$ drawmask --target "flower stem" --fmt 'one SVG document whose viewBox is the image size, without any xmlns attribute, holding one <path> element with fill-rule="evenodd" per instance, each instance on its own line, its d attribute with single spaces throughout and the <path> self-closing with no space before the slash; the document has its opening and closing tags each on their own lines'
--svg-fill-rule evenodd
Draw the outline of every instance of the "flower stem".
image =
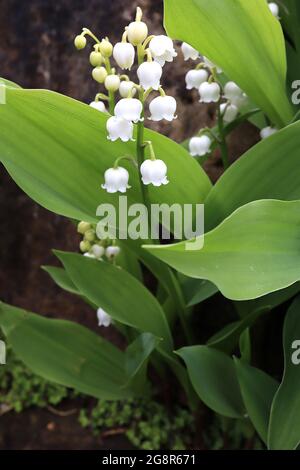
<svg viewBox="0 0 300 470">
<path fill-rule="evenodd" d="M 112 116 L 114 114 L 115 102 L 115 92 L 111 91 L 108 92 L 109 96 L 109 111 Z M 112 72 L 110 61 L 110 60 L 107 56 L 105 59 L 105 66 L 108 74 L 110 75 Z"/>
<path fill-rule="evenodd" d="M 144 92 L 142 86 L 138 91 L 139 100 L 141 101 L 143 108 L 141 116 L 143 120 L 138 121 L 137 128 L 136 151 L 139 168 L 144 161 L 145 154 L 144 137 Z M 142 45 L 138 45 L 137 48 L 138 61 L 138 65 L 143 64 L 144 56 L 144 49 Z M 149 211 L 147 198 L 146 189 L 145 185 L 140 180 L 141 184 L 141 190 L 144 204 L 145 204 Z M 149 216 L 150 218 L 150 213 Z"/>
<path fill-rule="evenodd" d="M 219 142 L 224 170 L 226 170 L 229 166 L 229 162 L 228 149 L 226 140 L 226 136 L 224 132 L 224 125 L 223 116 L 221 112 L 220 105 L 219 103 L 218 116 L 218 127 L 220 142 Z"/>
</svg>

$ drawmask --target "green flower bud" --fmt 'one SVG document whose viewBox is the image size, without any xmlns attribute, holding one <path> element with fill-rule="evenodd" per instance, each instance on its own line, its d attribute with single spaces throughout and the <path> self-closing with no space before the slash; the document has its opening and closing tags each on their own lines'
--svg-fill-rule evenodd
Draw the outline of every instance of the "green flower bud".
<svg viewBox="0 0 300 470">
<path fill-rule="evenodd" d="M 95 231 L 92 229 L 88 230 L 84 233 L 84 240 L 86 240 L 90 242 L 94 241 L 95 239 Z"/>
<path fill-rule="evenodd" d="M 107 72 L 105 68 L 106 67 L 100 66 L 102 67 L 97 67 L 93 69 L 92 74 L 93 79 L 99 83 L 104 83 L 105 79 L 107 76 Z"/>
<path fill-rule="evenodd" d="M 101 65 L 103 60 L 102 56 L 100 52 L 92 51 L 89 58 L 90 60 L 91 65 L 94 67 L 100 66 Z"/>
<path fill-rule="evenodd" d="M 136 21 L 131 23 L 130 23 L 127 29 L 127 36 L 128 40 L 132 45 L 136 46 L 140 44 L 147 38 L 148 33 L 148 29 L 147 24 L 141 21 Z"/>
<path fill-rule="evenodd" d="M 79 246 L 81 251 L 82 252 L 84 253 L 89 251 L 91 248 L 91 243 L 89 241 L 85 240 L 83 241 L 81 241 Z"/>
<path fill-rule="evenodd" d="M 74 44 L 77 49 L 80 50 L 85 48 L 87 42 L 86 38 L 82 35 L 79 35 L 75 37 Z"/>
<path fill-rule="evenodd" d="M 108 39 L 102 39 L 102 40 L 99 46 L 100 51 L 103 56 L 108 58 L 109 57 L 112 55 L 113 51 L 113 46 Z"/>
<path fill-rule="evenodd" d="M 111 74 L 113 75 L 108 75 L 105 80 L 105 88 L 109 91 L 113 91 L 113 92 L 118 90 L 120 86 L 120 79 L 118 75 L 115 75 Z"/>
<path fill-rule="evenodd" d="M 82 234 L 83 235 L 86 231 L 91 229 L 91 224 L 87 222 L 82 221 L 78 223 L 77 229 L 78 233 Z"/>
</svg>

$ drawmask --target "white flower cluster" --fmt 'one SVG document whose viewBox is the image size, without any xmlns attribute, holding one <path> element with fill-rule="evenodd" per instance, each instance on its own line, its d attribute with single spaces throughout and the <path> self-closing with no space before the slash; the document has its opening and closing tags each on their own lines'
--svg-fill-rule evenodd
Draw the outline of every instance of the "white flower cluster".
<svg viewBox="0 0 300 470">
<path fill-rule="evenodd" d="M 177 102 L 173 96 L 167 96 L 161 86 L 161 79 L 165 62 L 172 62 L 177 55 L 172 40 L 164 35 L 148 36 L 148 27 L 142 20 L 142 9 L 137 8 L 136 20 L 130 23 L 126 28 L 122 36 L 122 40 L 113 46 L 106 38 L 96 44 L 90 56 L 90 61 L 93 67 L 92 77 L 99 83 L 103 83 L 108 95 L 98 93 L 90 106 L 102 112 L 107 112 L 103 100 L 107 100 L 110 104 L 110 111 L 112 115 L 107 119 L 106 126 L 109 140 L 113 142 L 119 139 L 123 142 L 134 141 L 134 124 L 140 125 L 144 120 L 144 102 L 153 90 L 160 94 L 149 102 L 150 120 L 157 121 L 165 120 L 170 122 L 176 119 Z M 140 173 L 143 184 L 159 186 L 168 184 L 167 173 L 167 166 L 162 160 L 156 159 L 151 142 L 148 142 L 151 157 L 140 163 Z M 124 192 L 129 188 L 129 172 L 123 167 L 118 165 L 118 161 L 124 157 L 119 157 L 113 167 L 107 169 L 104 174 L 104 182 L 101 186 L 109 193 Z M 137 75 L 138 82 L 136 83 L 127 75 L 117 73 L 115 68 L 111 67 L 110 58 L 113 58 L 117 66 L 123 71 L 130 71 L 137 57 L 138 61 Z M 115 101 L 117 91 L 121 97 L 112 108 L 111 103 Z M 82 35 L 94 35 L 84 28 Z M 77 40 L 77 46 L 81 46 L 81 41 Z M 142 147 L 147 147 L 146 143 L 141 142 Z"/>
<path fill-rule="evenodd" d="M 227 124 L 234 121 L 237 117 L 241 108 L 247 104 L 248 99 L 245 93 L 232 81 L 227 82 L 223 89 L 217 79 L 217 74 L 222 73 L 222 69 L 209 60 L 207 57 L 201 56 L 199 52 L 188 44 L 183 42 L 182 47 L 182 52 L 185 60 L 200 60 L 195 69 L 191 70 L 187 73 L 185 78 L 187 90 L 198 89 L 200 97 L 199 100 L 202 103 L 219 103 L 219 111 L 223 121 Z M 207 135 L 207 130 L 201 130 L 199 135 L 192 138 L 189 143 L 189 148 L 191 156 L 204 156 L 210 153 L 213 140 L 211 136 Z"/>
<path fill-rule="evenodd" d="M 80 243 L 80 249 L 84 256 L 102 261 L 103 261 L 104 254 L 108 261 L 114 260 L 120 253 L 120 247 L 116 245 L 110 245 L 109 242 L 99 240 L 93 227 L 90 223 L 84 221 L 80 221 L 77 227 L 77 232 L 82 235 L 83 235 L 83 239 Z"/>
</svg>

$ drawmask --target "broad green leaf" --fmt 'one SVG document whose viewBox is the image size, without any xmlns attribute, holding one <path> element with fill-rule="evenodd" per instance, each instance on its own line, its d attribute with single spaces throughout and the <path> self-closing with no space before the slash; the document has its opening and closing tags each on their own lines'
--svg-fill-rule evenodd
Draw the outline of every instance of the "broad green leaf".
<svg viewBox="0 0 300 470">
<path fill-rule="evenodd" d="M 285 362 L 285 366 L 283 378 L 272 404 L 271 414 L 269 427 L 268 446 L 270 450 L 289 450 L 296 449 L 300 443 L 300 367 L 299 360 L 300 354 L 296 352 L 300 350 L 300 297 L 299 295 L 292 304 L 285 319 L 283 335 L 283 343 Z"/>
<path fill-rule="evenodd" d="M 215 285 L 208 281 L 195 279 L 187 278 L 182 286 L 187 300 L 187 305 L 190 307 L 202 302 L 217 293 L 219 289 Z"/>
<path fill-rule="evenodd" d="M 300 201 L 289 201 L 262 200 L 253 202 L 241 207 L 212 231 L 205 234 L 204 245 L 202 249 L 191 250 L 192 243 L 187 249 L 186 242 L 162 246 L 147 246 L 143 247 L 160 259 L 187 276 L 209 280 L 217 286 L 224 296 L 233 300 L 247 300 L 256 298 L 291 285 L 300 279 L 300 256 L 299 243 Z"/>
<path fill-rule="evenodd" d="M 223 353 L 212 348 L 204 346 L 193 346 L 182 348 L 177 352 L 186 364 L 190 378 L 195 390 L 201 399 L 209 408 L 222 415 L 233 418 L 239 418 L 244 417 L 245 411 L 236 375 L 234 363 L 232 359 Z"/>
<path fill-rule="evenodd" d="M 162 308 L 153 295 L 138 281 L 130 274 L 124 270 L 111 264 L 88 258 L 78 254 L 62 252 L 56 252 L 56 254 L 64 266 L 71 279 L 80 292 L 96 305 L 103 308 L 111 317 L 117 321 L 135 328 L 143 332 L 151 333 L 155 336 L 163 339 L 161 346 L 168 351 L 172 350 L 172 339 L 169 327 Z"/>
<path fill-rule="evenodd" d="M 207 341 L 207 345 L 228 353 L 233 353 L 234 349 L 238 343 L 240 336 L 245 330 L 253 325 L 256 321 L 259 318 L 269 310 L 265 308 L 259 308 L 239 321 L 233 322 L 229 324 L 216 334 Z"/>
<path fill-rule="evenodd" d="M 78 295 L 80 295 L 80 293 L 68 275 L 66 271 L 62 268 L 51 266 L 43 266 L 42 269 L 50 275 L 50 276 L 57 285 L 63 289 L 71 293 Z"/>
<path fill-rule="evenodd" d="M 81 392 L 101 399 L 116 400 L 134 396 L 137 392 L 123 387 L 129 382 L 125 369 L 125 354 L 111 344 L 82 326 L 69 321 L 49 319 L 0 302 L 0 326 L 17 356 L 34 372 L 50 381 L 74 388 Z"/>
<path fill-rule="evenodd" d="M 136 389 L 138 386 L 141 390 L 145 390 L 147 380 L 146 376 L 149 359 L 152 353 L 158 345 L 160 340 L 154 336 L 150 333 L 142 333 L 126 348 L 125 369 L 129 380 L 129 384 L 134 384 Z"/>
<path fill-rule="evenodd" d="M 188 2 L 177 0 L 164 0 L 165 10 L 165 26 L 168 33 L 172 38 L 187 42 L 223 69 L 226 75 L 240 86 L 249 96 L 270 118 L 279 127 L 286 125 L 292 118 L 291 106 L 287 97 L 285 89 L 286 71 L 286 60 L 284 39 L 280 23 L 272 15 L 265 0 L 208 0 L 192 0 Z"/>
<path fill-rule="evenodd" d="M 252 354 L 252 344 L 251 339 L 250 328 L 246 328 L 240 336 L 239 341 L 239 347 L 241 358 L 244 362 L 249 363 L 251 362 Z"/>
<path fill-rule="evenodd" d="M 32 198 L 46 208 L 59 214 L 79 220 L 97 222 L 96 209 L 100 203 L 109 203 L 117 205 L 120 196 L 109 194 L 101 188 L 104 171 L 113 165 L 115 158 L 124 155 L 135 155 L 135 143 L 108 142 L 106 127 L 107 115 L 99 112 L 86 105 L 56 93 L 47 91 L 14 89 L 7 88 L 7 106 L 0 106 L 0 125 L 1 129 L 0 152 L 0 159 L 18 185 Z M 168 175 L 170 184 L 160 188 L 153 188 L 148 191 L 152 203 L 202 203 L 211 187 L 208 177 L 200 167 L 180 145 L 161 135 L 147 130 L 144 139 L 152 141 L 158 157 L 162 158 L 168 166 Z M 130 182 L 132 189 L 128 191 L 128 205 L 141 201 L 140 180 L 137 170 L 129 163 L 124 162 L 130 173 Z"/>
<path fill-rule="evenodd" d="M 0 78 L 0 85 L 5 85 L 6 87 L 15 88 L 22 88 L 19 85 L 9 80 L 5 79 L 1 77 Z"/>
<path fill-rule="evenodd" d="M 267 441 L 267 437 L 271 406 L 274 396 L 279 385 L 277 381 L 261 370 L 260 370 L 249 365 L 243 361 L 235 359 L 236 370 L 241 392 L 247 412 L 252 423 L 261 438 L 266 445 Z"/>
<path fill-rule="evenodd" d="M 262 199 L 270 199 L 293 200 L 300 199 L 300 172 L 294 170 L 298 167 L 299 158 L 300 136 L 300 121 L 289 126 L 253 147 L 231 166 L 222 176 L 210 192 L 205 202 L 205 227 L 207 231 L 213 228 L 240 206 L 252 201 Z"/>
</svg>

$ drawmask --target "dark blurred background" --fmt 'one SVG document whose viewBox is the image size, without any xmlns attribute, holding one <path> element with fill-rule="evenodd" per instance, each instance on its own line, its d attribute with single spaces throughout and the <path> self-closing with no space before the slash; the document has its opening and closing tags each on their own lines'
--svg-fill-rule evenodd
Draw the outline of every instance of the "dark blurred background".
<svg viewBox="0 0 300 470">
<path fill-rule="evenodd" d="M 88 27 L 100 37 L 108 36 L 113 43 L 119 41 L 125 26 L 134 18 L 136 6 L 141 6 L 151 34 L 162 34 L 162 30 L 163 0 L 90 0 L 86 1 L 80 0 L 0 0 L 0 76 L 11 80 L 26 88 L 47 88 L 89 103 L 100 89 L 98 84 L 91 78 L 91 68 L 88 58 L 91 45 L 82 51 L 76 51 L 73 45 L 73 38 L 81 32 L 82 27 Z M 0 298 L 6 302 L 46 315 L 74 320 L 93 328 L 97 328 L 95 314 L 89 307 L 58 288 L 39 267 L 44 264 L 57 264 L 51 252 L 52 248 L 77 251 L 79 240 L 74 227 L 70 222 L 45 210 L 33 202 L 16 186 L 2 166 L 0 176 Z M 192 66 L 191 62 L 185 63 L 178 48 L 178 59 L 164 67 L 163 84 L 168 94 L 177 97 L 179 119 L 171 123 L 147 124 L 179 142 L 192 135 L 203 126 L 212 125 L 214 121 L 214 107 L 198 104 L 198 93 L 185 90 L 185 74 Z M 0 440 L 6 439 L 5 447 L 9 448 L 10 437 L 18 432 L 18 426 L 24 429 L 28 426 L 37 433 L 36 439 L 44 429 L 46 441 L 52 442 L 48 430 L 33 413 L 6 424 L 6 433 Z M 236 158 L 258 140 L 257 130 L 245 123 L 231 136 L 230 147 L 232 159 Z M 205 167 L 214 182 L 223 170 L 217 153 Z M 72 442 L 75 424 L 70 424 L 70 433 L 62 430 L 61 437 L 66 434 L 60 448 L 78 448 L 78 435 Z M 33 435 L 28 437 L 25 430 L 22 446 L 41 448 L 43 437 L 37 445 Z M 88 448 L 88 444 L 81 435 L 83 448 Z M 114 331 L 109 331 L 112 340 L 117 340 Z M 2 418 L 2 427 L 5 423 Z"/>
</svg>

